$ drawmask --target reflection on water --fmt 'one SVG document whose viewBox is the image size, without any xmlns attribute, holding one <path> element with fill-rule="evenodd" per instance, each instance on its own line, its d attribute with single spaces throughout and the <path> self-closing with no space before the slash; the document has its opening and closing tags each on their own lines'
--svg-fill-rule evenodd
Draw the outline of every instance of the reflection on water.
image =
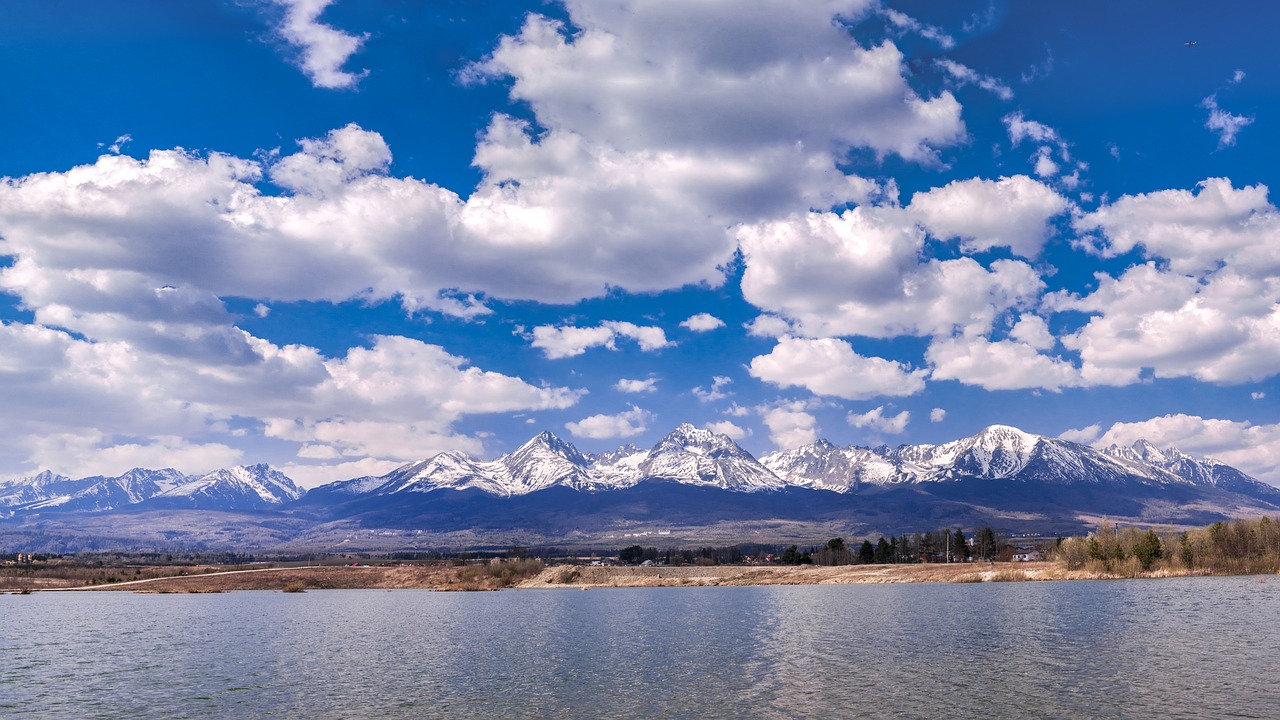
<svg viewBox="0 0 1280 720">
<path fill-rule="evenodd" d="M 0 716 L 167 717 L 603 718 L 1104 717 L 1276 717 L 1280 692 L 1273 683 L 1275 648 L 1280 647 L 1280 577 L 1098 582 L 521 591 L 479 594 L 384 591 L 245 592 L 214 595 L 136 595 L 120 593 L 56 593 L 0 597 Z"/>
</svg>

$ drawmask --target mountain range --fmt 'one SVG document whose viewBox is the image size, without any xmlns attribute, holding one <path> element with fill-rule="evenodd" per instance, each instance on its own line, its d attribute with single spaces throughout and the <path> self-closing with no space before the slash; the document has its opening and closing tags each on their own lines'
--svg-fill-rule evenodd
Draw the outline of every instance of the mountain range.
<svg viewBox="0 0 1280 720">
<path fill-rule="evenodd" d="M 504 543 L 601 544 L 647 532 L 673 533 L 671 540 L 733 542 L 926 529 L 936 526 L 988 523 L 1014 531 L 1065 532 L 1083 528 L 1102 517 L 1146 523 L 1197 524 L 1238 515 L 1280 511 L 1280 490 L 1213 459 L 1198 459 L 1173 448 L 1159 449 L 1145 441 L 1102 449 L 997 425 L 947 444 L 843 448 L 824 441 L 755 458 L 726 436 L 683 423 L 648 450 L 629 445 L 598 455 L 586 454 L 547 431 L 508 454 L 485 462 L 454 451 L 441 453 L 382 475 L 354 478 L 306 491 L 268 465 L 240 466 L 191 477 L 174 470 L 134 469 L 120 476 L 73 479 L 47 472 L 0 485 L 0 539 L 44 537 L 57 532 L 98 532 L 127 544 L 141 521 L 163 526 L 179 515 L 186 524 L 164 536 L 190 545 L 214 547 L 239 535 L 228 530 L 229 515 L 242 514 L 240 521 L 270 530 L 266 545 L 381 547 Z M 222 528 L 215 533 L 202 532 L 202 522 Z"/>
</svg>

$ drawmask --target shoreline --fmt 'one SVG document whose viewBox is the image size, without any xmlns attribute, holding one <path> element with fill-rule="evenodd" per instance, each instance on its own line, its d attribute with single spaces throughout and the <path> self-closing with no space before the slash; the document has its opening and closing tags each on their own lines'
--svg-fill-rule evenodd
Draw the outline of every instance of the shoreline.
<svg viewBox="0 0 1280 720">
<path fill-rule="evenodd" d="M 308 566 L 210 572 L 84 586 L 0 587 L 0 593 L 47 592 L 131 592 L 149 594 L 190 593 L 216 593 L 245 590 L 303 591 L 325 589 L 426 589 L 440 591 L 473 591 L 511 589 L 577 589 L 612 588 L 927 583 L 960 583 L 1126 579 L 1121 575 L 1066 570 L 1055 562 L 812 566 L 619 566 L 553 565 L 522 579 L 500 580 L 494 577 L 477 577 L 466 569 L 478 566 L 414 565 Z M 1142 578 L 1209 576 L 1207 571 L 1168 572 L 1157 571 L 1136 576 Z"/>
</svg>

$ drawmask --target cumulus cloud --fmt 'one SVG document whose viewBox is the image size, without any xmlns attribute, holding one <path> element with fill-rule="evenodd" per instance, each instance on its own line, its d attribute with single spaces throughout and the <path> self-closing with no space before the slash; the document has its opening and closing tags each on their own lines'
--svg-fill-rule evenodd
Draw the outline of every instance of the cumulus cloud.
<svg viewBox="0 0 1280 720">
<path fill-rule="evenodd" d="M 714 376 L 710 389 L 701 386 L 693 388 L 693 392 L 700 402 L 712 402 L 724 399 L 732 395 L 724 389 L 732 383 L 732 379 L 726 376 Z"/>
<path fill-rule="evenodd" d="M 770 354 L 755 357 L 748 366 L 752 377 L 783 387 L 802 387 L 817 395 L 826 395 L 852 400 L 860 400 L 883 396 L 904 396 L 914 394 L 923 390 L 928 371 L 912 369 L 904 364 L 875 357 L 865 357 L 856 353 L 848 342 L 838 339 L 807 339 L 783 337 Z"/>
<path fill-rule="evenodd" d="M 1034 345 L 1014 340 L 992 341 L 982 338 L 966 337 L 934 338 L 926 352 L 926 358 L 932 369 L 931 377 L 935 380 L 953 380 L 991 390 L 1042 389 L 1057 391 L 1065 387 L 1073 387 L 1082 384 L 1080 373 L 1070 362 L 1041 354 Z"/>
<path fill-rule="evenodd" d="M 736 441 L 744 439 L 752 434 L 750 429 L 745 429 L 730 421 L 708 422 L 705 427 L 711 431 L 728 437 Z"/>
<path fill-rule="evenodd" d="M 943 239 L 960 238 L 963 252 L 977 252 L 996 247 L 1009 247 L 1014 254 L 1026 257 L 1036 257 L 1051 231 L 1049 221 L 1067 210 L 1069 202 L 1050 188 L 1024 175 L 1017 175 L 992 181 L 977 178 L 954 181 L 943 187 L 915 194 L 910 202 L 910 211 L 932 235 Z"/>
<path fill-rule="evenodd" d="M 950 260 L 921 260 L 924 232 L 916 225 L 912 210 L 887 207 L 859 207 L 841 213 L 810 213 L 783 221 L 741 226 L 737 231 L 746 261 L 741 285 L 746 299 L 760 308 L 791 321 L 796 332 L 815 337 L 850 335 L 889 337 L 900 335 L 949 335 L 957 331 L 980 334 L 989 331 L 994 320 L 1008 310 L 1033 304 L 1044 286 L 1039 274 L 1025 262 L 1000 259 L 986 267 L 968 256 Z M 976 219 L 961 223 L 959 215 L 936 211 L 946 228 L 978 228 Z"/>
<path fill-rule="evenodd" d="M 1050 304 L 1058 308 L 1096 313 L 1083 328 L 1061 339 L 1065 346 L 1080 353 L 1083 378 L 1091 384 L 1126 384 L 1138 381 L 1143 370 L 1149 368 L 1156 377 L 1190 377 L 1218 383 L 1235 383 L 1266 378 L 1280 372 L 1280 288 L 1274 280 L 1247 278 L 1223 269 L 1205 281 L 1159 269 L 1153 263 L 1131 268 L 1117 279 L 1100 275 L 1098 290 L 1083 298 L 1055 296 Z"/>
<path fill-rule="evenodd" d="M 631 393 L 646 393 L 656 391 L 656 378 L 651 378 L 644 379 L 620 379 L 615 383 L 614 388 L 620 392 Z"/>
<path fill-rule="evenodd" d="M 853 427 L 866 429 L 887 434 L 900 434 L 904 432 L 909 421 L 910 413 L 905 410 L 895 415 L 886 415 L 884 406 L 880 406 L 861 414 L 850 412 L 847 416 L 847 420 Z"/>
<path fill-rule="evenodd" d="M 1235 189 L 1227 179 L 1207 179 L 1195 191 L 1171 190 L 1123 197 L 1075 220 L 1077 231 L 1099 233 L 1096 250 L 1107 258 L 1138 250 L 1152 260 L 1131 267 L 1117 277 L 1098 274 L 1096 290 L 1088 294 L 1053 293 L 1044 302 L 1053 311 L 1081 311 L 1091 316 L 1084 327 L 1062 339 L 1064 346 L 1081 353 L 1083 378 L 1089 383 L 1122 384 L 1136 382 L 1147 368 L 1157 377 L 1191 377 L 1225 384 L 1267 378 L 1279 372 L 1280 286 L 1276 279 L 1280 258 L 1274 251 L 1274 237 L 1280 229 L 1280 215 L 1267 199 L 1267 187 L 1259 185 Z"/>
<path fill-rule="evenodd" d="M 946 417 L 947 413 L 945 409 L 941 408 L 933 408 L 930 412 L 930 422 L 935 423 L 942 422 Z"/>
<path fill-rule="evenodd" d="M 1171 414 L 1139 422 L 1115 423 L 1093 443 L 1097 448 L 1112 445 L 1129 445 L 1143 438 L 1159 448 L 1175 447 L 1192 455 L 1209 456 L 1274 485 L 1280 485 L 1280 424 L 1256 424 L 1246 421 L 1235 421 L 1182 414 Z"/>
<path fill-rule="evenodd" d="M 695 332 L 705 332 L 724 327 L 725 323 L 718 318 L 706 312 L 696 314 L 681 322 L 680 326 Z"/>
<path fill-rule="evenodd" d="M 761 314 L 743 326 L 751 337 L 777 338 L 792 333 L 791 324 L 776 315 Z"/>
<path fill-rule="evenodd" d="M 964 135 L 958 104 L 948 92 L 927 100 L 907 86 L 902 54 L 890 41 L 866 49 L 854 42 L 838 20 L 855 21 L 866 14 L 872 3 L 856 0 L 798 5 L 774 0 L 758 3 L 747 14 L 731 3 L 706 0 L 669 5 L 641 2 L 573 0 L 566 5 L 577 33 L 570 35 L 564 23 L 531 14 L 519 34 L 504 38 L 491 56 L 471 69 L 472 77 L 511 77 L 513 99 L 528 102 L 544 123 L 573 129 L 589 140 L 625 150 L 662 147 L 674 150 L 731 148 L 738 151 L 800 140 L 818 150 L 840 154 L 853 146 L 925 161 L 934 157 L 933 147 L 958 141 Z"/>
<path fill-rule="evenodd" d="M 80 433 L 59 433 L 30 438 L 29 458 L 57 458 L 57 472 L 72 477 L 98 475 L 117 476 L 137 467 L 154 468 L 171 467 L 194 474 L 231 466 L 243 461 L 244 451 L 216 442 L 201 443 L 170 435 L 160 435 L 137 442 L 114 442 L 105 434 L 91 430 Z M 53 464 L 36 462 L 39 468 L 52 468 Z"/>
<path fill-rule="evenodd" d="M 1280 212 L 1268 201 L 1268 188 L 1261 184 L 1235 188 L 1229 178 L 1210 178 L 1199 183 L 1193 191 L 1177 189 L 1124 196 L 1076 219 L 1073 226 L 1081 233 L 1099 232 L 1106 238 L 1096 248 L 1105 257 L 1116 257 L 1140 247 L 1146 256 L 1167 259 L 1171 270 L 1187 274 L 1202 274 L 1215 270 L 1224 262 L 1241 272 L 1253 271 L 1260 275 L 1271 274 L 1280 269 L 1280 260 L 1272 250 L 1270 239 L 1280 232 Z"/>
<path fill-rule="evenodd" d="M 180 469 L 193 472 L 241 459 L 239 434 L 229 424 L 249 422 L 261 436 L 309 445 L 308 455 L 368 456 L 405 461 L 433 449 L 482 450 L 477 439 L 454 433 L 453 424 L 466 415 L 537 409 L 564 409 L 576 403 L 579 393 L 563 388 L 536 387 L 514 377 L 481 370 L 436 346 L 405 338 L 375 335 L 369 348 L 353 348 L 342 357 L 326 359 L 312 347 L 275 345 L 235 329 L 248 354 L 232 358 L 166 354 L 139 349 L 125 341 L 90 341 L 39 324 L 0 323 L 0 392 L 6 399 L 8 431 L 0 440 L 0 461 L 73 473 L 101 462 L 105 468 L 169 456 L 194 464 Z"/>
<path fill-rule="evenodd" d="M 633 437 L 646 431 L 648 423 L 653 421 L 655 415 L 633 405 L 629 410 L 613 415 L 599 414 L 588 417 L 580 421 L 566 423 L 566 427 L 574 436 L 594 439 L 607 439 Z"/>
<path fill-rule="evenodd" d="M 1251 399 L 1256 400 L 1260 400 L 1265 399 L 1267 393 L 1259 391 L 1254 392 L 1250 392 Z"/>
<path fill-rule="evenodd" d="M 1218 104 L 1216 94 L 1206 97 L 1199 106 L 1209 111 L 1209 115 L 1205 123 L 1205 128 L 1218 135 L 1219 143 L 1219 148 L 1235 146 L 1237 135 L 1241 130 L 1254 122 L 1254 117 L 1236 115 L 1220 108 Z"/>
<path fill-rule="evenodd" d="M 642 351 L 653 351 L 669 345 L 662 328 L 651 326 L 639 326 L 629 322 L 607 321 L 598 326 L 581 328 L 574 326 L 538 326 L 532 329 L 532 346 L 541 350 L 548 359 L 559 359 L 581 355 L 588 349 L 602 346 L 612 350 L 616 349 L 616 339 L 620 337 L 635 340 Z"/>
<path fill-rule="evenodd" d="M 770 433 L 770 440 L 781 449 L 792 449 L 816 442 L 818 433 L 816 417 L 800 408 L 804 406 L 784 405 L 784 406 L 765 409 L 762 413 L 762 419 Z"/>
<path fill-rule="evenodd" d="M 1058 437 L 1061 439 L 1082 444 L 1091 444 L 1101 435 L 1102 431 L 1100 424 L 1094 424 L 1083 428 L 1073 429 L 1069 429 L 1060 433 Z"/>
<path fill-rule="evenodd" d="M 341 69 L 351 55 L 359 51 L 367 36 L 350 35 L 320 22 L 319 17 L 334 0 L 274 0 L 285 9 L 285 16 L 278 28 L 281 37 L 300 51 L 299 66 L 316 88 L 343 89 L 354 87 L 366 73 L 352 73 Z"/>
</svg>

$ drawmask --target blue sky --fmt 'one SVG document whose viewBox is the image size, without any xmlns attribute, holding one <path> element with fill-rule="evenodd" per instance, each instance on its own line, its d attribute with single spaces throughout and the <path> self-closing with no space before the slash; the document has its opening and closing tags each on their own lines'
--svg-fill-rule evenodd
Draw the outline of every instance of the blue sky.
<svg viewBox="0 0 1280 720">
<path fill-rule="evenodd" d="M 590 452 L 651 443 L 682 421 L 724 431 L 757 455 L 817 439 L 860 445 L 944 442 L 997 422 L 1098 445 L 1139 439 L 1216 457 L 1280 485 L 1280 215 L 1272 195 L 1280 89 L 1272 31 L 1280 11 L 1255 3 L 755 2 L 624 2 L 511 3 L 320 0 L 93 2 L 9 4 L 0 31 L 5 83 L 0 160 L 0 477 L 48 468 L 74 476 L 170 465 L 191 473 L 242 462 L 270 461 L 307 485 L 384 471 L 449 448 L 491 458 L 547 428 Z"/>
</svg>

